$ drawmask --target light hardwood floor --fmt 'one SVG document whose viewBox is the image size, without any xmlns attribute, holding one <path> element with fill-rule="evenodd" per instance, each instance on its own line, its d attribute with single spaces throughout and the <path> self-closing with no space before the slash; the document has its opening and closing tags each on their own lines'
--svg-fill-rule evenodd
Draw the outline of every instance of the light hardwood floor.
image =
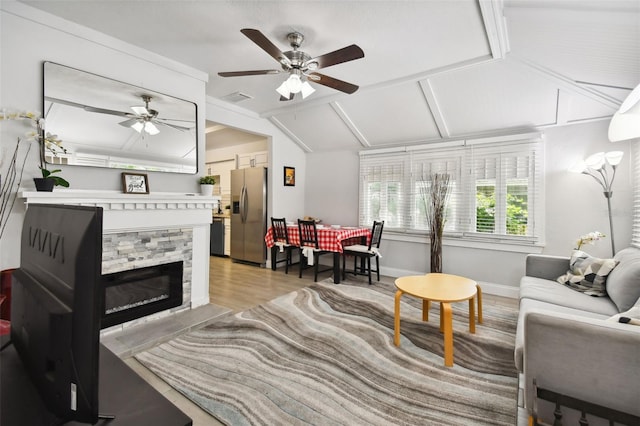
<svg viewBox="0 0 640 426">
<path fill-rule="evenodd" d="M 273 271 L 269 268 L 265 268 L 233 261 L 229 258 L 211 256 L 210 261 L 210 281 L 209 294 L 211 303 L 230 308 L 235 312 L 239 312 L 266 302 L 276 297 L 307 286 L 313 282 L 313 270 L 304 270 L 302 278 L 299 278 L 299 265 L 294 265 L 289 268 L 289 274 L 284 274 L 284 264 L 279 264 L 277 270 Z M 331 277 L 331 272 L 319 273 L 318 281 Z"/>
<path fill-rule="evenodd" d="M 273 299 L 279 296 L 309 285 L 313 282 L 313 272 L 309 269 L 303 273 L 302 279 L 298 278 L 298 265 L 294 265 L 288 274 L 284 274 L 284 265 L 279 265 L 276 271 L 266 268 L 234 262 L 227 258 L 211 256 L 210 261 L 210 284 L 209 288 L 210 302 L 217 305 L 229 308 L 235 312 L 240 312 Z M 124 361 L 166 397 L 193 419 L 193 426 L 218 426 L 222 424 L 192 402 L 176 391 L 148 370 L 133 358 L 129 358 Z M 483 294 L 483 304 L 506 304 L 517 306 L 517 300 L 487 294 Z M 318 282 L 331 276 L 331 271 L 319 274 Z"/>
</svg>

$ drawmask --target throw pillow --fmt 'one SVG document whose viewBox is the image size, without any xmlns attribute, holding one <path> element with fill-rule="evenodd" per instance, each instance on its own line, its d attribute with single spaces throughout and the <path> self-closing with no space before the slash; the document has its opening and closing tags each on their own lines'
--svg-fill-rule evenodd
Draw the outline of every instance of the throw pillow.
<svg viewBox="0 0 640 426">
<path fill-rule="evenodd" d="M 640 250 L 636 248 L 630 247 L 617 252 L 614 259 L 619 261 L 619 264 L 609 276 L 606 283 L 608 295 L 617 307 L 619 312 L 623 312 L 629 310 L 640 297 Z"/>
<path fill-rule="evenodd" d="M 609 274 L 619 262 L 613 259 L 602 259 L 594 257 L 580 250 L 575 250 L 572 255 L 570 261 L 570 270 L 565 274 L 557 278 L 557 282 L 565 285 L 575 290 L 591 296 L 599 297 L 607 295 L 605 284 Z"/>
</svg>

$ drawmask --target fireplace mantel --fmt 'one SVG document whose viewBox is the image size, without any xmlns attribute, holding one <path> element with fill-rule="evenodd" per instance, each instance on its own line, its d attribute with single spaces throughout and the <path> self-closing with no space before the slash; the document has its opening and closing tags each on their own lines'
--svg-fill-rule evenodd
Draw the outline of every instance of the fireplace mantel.
<svg viewBox="0 0 640 426">
<path fill-rule="evenodd" d="M 20 193 L 19 197 L 25 199 L 26 204 L 33 203 L 96 206 L 102 207 L 104 211 L 104 232 L 124 232 L 129 230 L 154 229 L 161 227 L 190 227 L 212 223 L 212 209 L 217 208 L 220 198 L 216 196 L 203 196 L 198 194 L 170 193 L 155 192 L 151 194 L 127 194 L 117 191 L 71 190 L 56 190 L 52 192 L 25 191 Z"/>
<path fill-rule="evenodd" d="M 209 303 L 209 240 L 213 209 L 217 209 L 221 197 L 195 194 L 154 192 L 150 194 L 127 194 L 117 191 L 73 190 L 56 190 L 52 192 L 23 191 L 17 195 L 28 205 L 37 203 L 94 206 L 103 207 L 103 235 L 118 235 L 122 233 L 139 233 L 143 231 L 189 229 L 192 240 L 191 308 Z"/>
</svg>

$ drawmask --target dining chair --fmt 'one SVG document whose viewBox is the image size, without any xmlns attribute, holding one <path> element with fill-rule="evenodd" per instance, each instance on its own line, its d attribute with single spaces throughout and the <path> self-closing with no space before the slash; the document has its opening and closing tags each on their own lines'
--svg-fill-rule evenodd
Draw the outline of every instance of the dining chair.
<svg viewBox="0 0 640 426">
<path fill-rule="evenodd" d="M 272 249 L 272 255 L 271 262 L 275 271 L 275 266 L 279 263 L 285 262 L 285 273 L 288 274 L 289 265 L 292 265 L 292 251 L 297 247 L 290 243 L 287 229 L 286 220 L 285 218 L 277 218 L 271 217 L 273 236 L 274 242 L 275 244 Z M 285 254 L 284 258 L 278 259 L 278 252 Z"/>
<path fill-rule="evenodd" d="M 321 255 L 328 254 L 333 254 L 333 252 L 320 249 L 318 239 L 316 224 L 314 220 L 304 220 L 298 219 L 299 237 L 300 241 L 299 252 L 300 263 L 299 274 L 299 278 L 302 278 L 302 273 L 305 268 L 305 262 L 309 267 L 313 266 L 314 270 L 314 282 L 317 282 L 318 273 L 333 270 L 332 266 L 325 269 L 319 270 L 319 260 Z M 306 262 L 304 260 L 305 256 L 307 258 Z"/>
<path fill-rule="evenodd" d="M 343 248 L 343 263 L 342 267 L 343 271 L 343 279 L 346 275 L 346 271 L 345 267 L 346 263 L 346 256 L 354 256 L 354 268 L 352 273 L 355 275 L 368 275 L 368 279 L 370 286 L 372 283 L 371 272 L 374 271 L 377 275 L 377 281 L 380 281 L 379 260 L 380 254 L 379 250 L 384 223 L 384 221 L 374 221 L 371 233 L 371 238 L 368 245 L 348 245 Z M 371 259 L 375 257 L 376 269 L 372 270 L 371 265 Z M 360 268 L 357 267 L 357 262 L 359 258 L 361 262 Z M 364 267 L 364 263 L 366 260 L 366 270 Z"/>
</svg>

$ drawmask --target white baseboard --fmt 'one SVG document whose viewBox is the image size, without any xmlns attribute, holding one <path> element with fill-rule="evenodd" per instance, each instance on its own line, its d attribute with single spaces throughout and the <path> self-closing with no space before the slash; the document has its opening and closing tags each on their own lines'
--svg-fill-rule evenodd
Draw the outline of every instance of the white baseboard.
<svg viewBox="0 0 640 426">
<path fill-rule="evenodd" d="M 191 309 L 197 308 L 197 307 L 205 305 L 210 303 L 210 301 L 208 295 L 207 296 L 207 297 L 196 299 L 191 301 Z"/>
<path fill-rule="evenodd" d="M 509 286 L 501 284 L 479 281 L 478 283 L 481 287 L 483 293 L 510 298 L 517 299 L 519 296 L 519 287 Z M 426 273 L 422 271 L 401 270 L 403 269 L 381 267 L 381 274 L 390 277 L 397 277 L 411 275 L 422 275 Z"/>
</svg>

